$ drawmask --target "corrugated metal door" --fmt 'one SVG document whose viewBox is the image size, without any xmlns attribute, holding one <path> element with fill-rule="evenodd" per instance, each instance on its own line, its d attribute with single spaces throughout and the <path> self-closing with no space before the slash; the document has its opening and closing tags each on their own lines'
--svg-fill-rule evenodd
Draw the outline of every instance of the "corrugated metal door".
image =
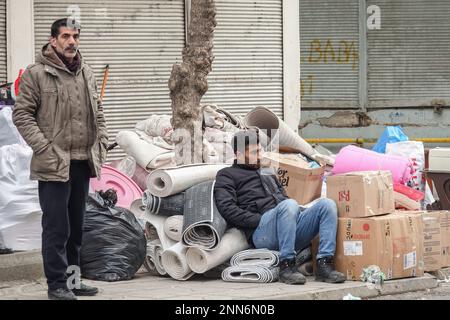
<svg viewBox="0 0 450 320">
<path fill-rule="evenodd" d="M 7 80 L 7 56 L 6 21 L 6 0 L 0 0 L 0 84 L 5 83 Z"/>
<path fill-rule="evenodd" d="M 359 103 L 359 0 L 300 0 L 300 35 L 301 57 L 301 86 L 302 108 L 357 108 Z"/>
<path fill-rule="evenodd" d="M 368 0 L 368 5 L 374 4 L 379 6 L 381 10 L 381 29 L 368 31 L 368 91 L 369 107 L 391 107 L 430 106 L 438 104 L 450 105 L 450 44 L 449 39 L 450 31 L 450 1 L 444 0 L 401 0 L 397 1 L 385 0 Z"/>
<path fill-rule="evenodd" d="M 147 118 L 151 114 L 171 113 L 171 103 L 168 86 L 168 82 L 173 64 L 180 62 L 182 50 L 184 46 L 184 0 L 140 0 L 126 1 L 118 0 L 98 1 L 80 0 L 76 1 L 68 0 L 48 1 L 34 0 L 36 52 L 40 50 L 49 37 L 51 23 L 56 19 L 67 16 L 67 8 L 74 3 L 81 9 L 81 21 L 82 25 L 80 49 L 85 58 L 95 71 L 98 85 L 100 91 L 105 65 L 110 64 L 110 74 L 104 100 L 105 111 L 111 143 L 119 130 L 133 128 L 137 121 Z M 109 154 L 111 159 L 117 158 L 124 153 L 118 148 Z"/>
<path fill-rule="evenodd" d="M 201 103 L 213 103 L 237 114 L 244 114 L 257 105 L 267 106 L 278 115 L 282 117 L 283 107 L 283 61 L 282 0 L 259 0 L 255 1 L 239 0 L 216 0 L 217 16 L 217 25 L 214 36 L 214 46 L 213 53 L 215 57 L 213 69 L 208 78 L 209 89 Z"/>
</svg>

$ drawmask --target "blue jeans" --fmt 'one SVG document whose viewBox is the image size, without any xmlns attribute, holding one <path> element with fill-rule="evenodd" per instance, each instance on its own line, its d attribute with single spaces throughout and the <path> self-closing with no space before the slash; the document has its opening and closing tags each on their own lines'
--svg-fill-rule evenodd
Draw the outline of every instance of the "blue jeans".
<svg viewBox="0 0 450 320">
<path fill-rule="evenodd" d="M 256 248 L 266 248 L 272 250 L 280 251 L 280 260 L 289 260 L 295 258 L 297 252 L 309 246 L 312 239 L 318 234 L 320 235 L 320 240 L 317 258 L 318 259 L 328 256 L 334 256 L 336 245 L 337 219 L 337 208 L 335 202 L 329 199 L 322 199 L 310 208 L 302 210 L 296 201 L 292 199 L 288 199 L 281 202 L 274 208 L 264 213 L 256 230 L 253 235 L 253 242 Z"/>
</svg>

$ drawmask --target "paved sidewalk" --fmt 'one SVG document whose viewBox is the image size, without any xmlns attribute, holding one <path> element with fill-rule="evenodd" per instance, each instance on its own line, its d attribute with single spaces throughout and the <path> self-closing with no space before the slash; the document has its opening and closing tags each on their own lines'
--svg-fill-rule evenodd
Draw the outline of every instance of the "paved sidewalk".
<svg viewBox="0 0 450 320">
<path fill-rule="evenodd" d="M 219 279 L 208 279 L 199 275 L 185 282 L 177 281 L 167 278 L 149 276 L 145 273 L 138 273 L 135 279 L 128 281 L 114 282 L 110 283 L 84 280 L 87 284 L 99 287 L 100 291 L 98 296 L 86 298 L 80 298 L 80 300 L 137 300 L 160 299 L 183 300 L 233 300 L 242 299 L 249 300 L 258 299 L 262 300 L 271 299 L 327 300 L 331 299 L 340 300 L 349 293 L 362 298 L 369 298 L 384 295 L 390 295 L 436 288 L 438 283 L 435 277 L 427 274 L 423 277 L 386 281 L 381 290 L 370 287 L 360 282 L 347 282 L 343 284 L 331 284 L 316 282 L 313 278 L 309 278 L 307 283 L 302 286 L 296 286 L 279 283 L 264 284 L 232 283 L 225 282 Z M 0 283 L 0 300 L 40 300 L 47 299 L 45 279 L 34 281 L 21 281 Z"/>
</svg>

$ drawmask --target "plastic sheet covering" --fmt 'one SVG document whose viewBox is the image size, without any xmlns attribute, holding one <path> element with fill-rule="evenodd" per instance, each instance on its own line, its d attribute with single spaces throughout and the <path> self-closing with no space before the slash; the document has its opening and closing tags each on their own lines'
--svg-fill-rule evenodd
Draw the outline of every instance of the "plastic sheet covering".
<svg viewBox="0 0 450 320">
<path fill-rule="evenodd" d="M 17 144 L 1 146 L 0 149 L 0 232 L 3 236 L 3 245 L 7 248 L 14 250 L 32 250 L 41 248 L 41 235 L 42 231 L 41 222 L 42 212 L 39 204 L 38 191 L 38 182 L 29 180 L 30 172 L 30 163 L 33 152 L 30 147 Z"/>
</svg>

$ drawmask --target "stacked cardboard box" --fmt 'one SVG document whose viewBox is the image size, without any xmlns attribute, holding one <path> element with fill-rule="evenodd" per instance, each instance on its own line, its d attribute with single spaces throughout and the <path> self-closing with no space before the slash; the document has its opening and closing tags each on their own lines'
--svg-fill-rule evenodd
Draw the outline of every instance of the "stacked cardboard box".
<svg viewBox="0 0 450 320">
<path fill-rule="evenodd" d="M 338 218 L 337 242 L 335 259 L 337 270 L 346 274 L 348 280 L 359 280 L 362 270 L 371 265 L 377 265 L 385 274 L 387 279 L 392 279 L 415 276 L 422 276 L 424 271 L 422 259 L 424 250 L 422 237 L 423 229 L 420 216 L 404 216 L 392 214 L 388 215 L 365 218 Z"/>
<path fill-rule="evenodd" d="M 418 215 L 422 217 L 423 228 L 424 232 L 423 234 L 424 248 L 424 271 L 435 271 L 441 269 L 441 268 L 450 266 L 450 211 L 397 211 L 396 213 L 400 215 Z"/>
<path fill-rule="evenodd" d="M 442 267 L 450 267 L 450 211 L 441 211 L 441 218 L 440 216 L 441 222 L 441 243 L 442 251 L 441 249 L 442 259 Z"/>
<path fill-rule="evenodd" d="M 395 215 L 394 194 L 391 172 L 386 171 L 373 171 L 369 172 L 356 172 L 328 177 L 327 182 L 327 195 L 337 203 L 339 217 L 338 223 L 336 253 L 335 257 L 336 269 L 346 275 L 348 280 L 359 280 L 363 269 L 371 265 L 377 265 L 385 274 L 387 279 L 392 279 L 423 275 L 424 271 L 423 254 L 423 230 L 422 217 L 418 215 Z"/>
<path fill-rule="evenodd" d="M 355 172 L 346 174 L 331 176 L 327 178 L 327 196 L 335 201 L 338 207 L 339 217 L 367 217 L 386 214 L 394 212 L 395 208 L 392 175 L 390 171 L 367 171 L 365 172 Z"/>
</svg>

